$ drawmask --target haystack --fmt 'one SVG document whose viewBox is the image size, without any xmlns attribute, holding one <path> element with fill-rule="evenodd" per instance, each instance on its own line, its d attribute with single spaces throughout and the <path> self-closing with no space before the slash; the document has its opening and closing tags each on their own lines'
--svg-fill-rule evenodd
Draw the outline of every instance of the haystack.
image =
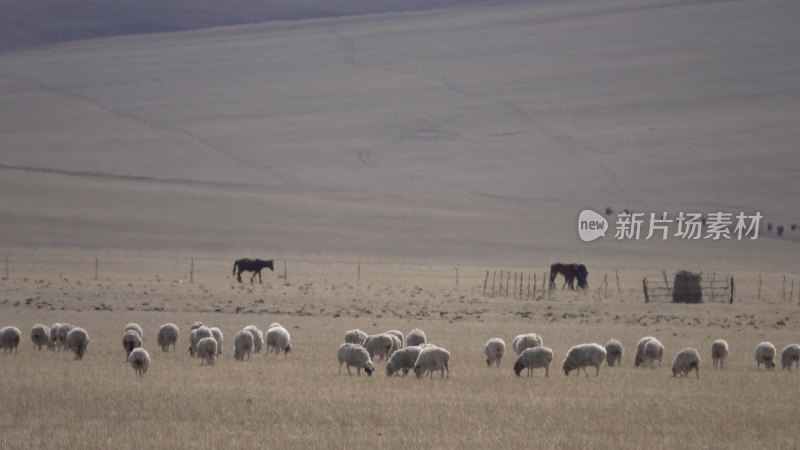
<svg viewBox="0 0 800 450">
<path fill-rule="evenodd" d="M 678 271 L 675 275 L 673 286 L 673 302 L 678 303 L 702 303 L 702 290 L 701 285 L 702 277 L 700 273 L 695 273 L 687 271 Z"/>
</svg>

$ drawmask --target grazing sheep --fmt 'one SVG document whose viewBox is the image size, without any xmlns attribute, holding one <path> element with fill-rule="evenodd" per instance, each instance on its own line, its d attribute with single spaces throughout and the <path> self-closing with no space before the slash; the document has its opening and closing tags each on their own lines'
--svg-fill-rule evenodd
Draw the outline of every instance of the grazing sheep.
<svg viewBox="0 0 800 450">
<path fill-rule="evenodd" d="M 622 345 L 619 341 L 612 338 L 606 344 L 606 361 L 609 367 L 613 367 L 617 363 L 621 364 L 621 360 L 624 350 Z"/>
<path fill-rule="evenodd" d="M 211 327 L 210 330 L 213 336 L 217 342 L 217 356 L 221 354 L 222 354 L 223 348 L 223 335 L 221 331 L 218 327 Z"/>
<path fill-rule="evenodd" d="M 196 337 L 197 329 L 192 329 L 189 334 L 188 341 L 189 339 L 189 348 L 188 350 L 190 354 L 190 356 L 194 357 L 196 353 L 196 347 L 197 339 Z"/>
<path fill-rule="evenodd" d="M 69 349 L 67 342 L 67 335 L 74 327 L 68 323 L 64 323 L 59 326 L 57 333 L 57 337 L 59 344 L 59 346 L 65 349 Z"/>
<path fill-rule="evenodd" d="M 664 352 L 664 348 L 662 344 L 656 339 L 650 339 L 645 345 L 645 364 L 649 364 L 652 369 L 655 365 L 655 361 L 658 360 L 660 367 Z"/>
<path fill-rule="evenodd" d="M 59 323 L 54 323 L 50 329 L 50 344 L 53 348 L 48 347 L 48 349 L 53 349 L 57 348 L 60 353 L 62 347 L 61 343 L 58 338 L 58 329 L 63 324 Z"/>
<path fill-rule="evenodd" d="M 345 340 L 344 338 L 345 343 L 351 343 L 359 345 L 362 345 L 368 336 L 366 333 L 359 329 L 348 330 L 345 336 Z"/>
<path fill-rule="evenodd" d="M 402 348 L 403 348 L 402 342 L 403 341 L 394 334 L 391 334 L 387 332 L 388 333 L 384 333 L 387 335 L 391 338 L 393 343 L 392 347 L 390 351 L 390 355 Z"/>
<path fill-rule="evenodd" d="M 246 355 L 248 360 L 250 359 L 254 344 L 254 339 L 251 330 L 243 329 L 236 334 L 234 338 L 234 358 L 240 361 L 244 361 L 244 356 Z"/>
<path fill-rule="evenodd" d="M 720 339 L 712 342 L 711 349 L 711 354 L 713 362 L 713 368 L 718 368 L 722 369 L 724 365 L 724 361 L 728 354 L 728 345 L 726 341 Z"/>
<path fill-rule="evenodd" d="M 529 377 L 533 376 L 533 369 L 538 368 L 545 368 L 546 372 L 544 376 L 549 377 L 549 367 L 553 359 L 553 353 L 550 348 L 542 347 L 535 347 L 526 349 L 522 352 L 516 361 L 513 369 L 516 375 L 519 377 L 523 368 L 528 368 L 527 375 Z"/>
<path fill-rule="evenodd" d="M 781 365 L 784 370 L 791 370 L 793 362 L 796 368 L 800 367 L 800 345 L 796 344 L 792 344 L 785 346 L 781 353 Z"/>
<path fill-rule="evenodd" d="M 2 347 L 5 353 L 8 349 L 11 353 L 18 352 L 18 346 L 21 340 L 21 331 L 17 328 L 13 326 L 8 326 L 0 328 L 0 347 Z"/>
<path fill-rule="evenodd" d="M 259 329 L 254 325 L 248 325 L 243 329 L 250 332 L 253 338 L 253 343 L 254 353 L 259 353 L 262 349 L 264 338 L 264 336 L 260 329 Z"/>
<path fill-rule="evenodd" d="M 520 355 L 526 348 L 543 347 L 543 341 L 541 336 L 535 333 L 530 333 L 528 334 L 523 334 L 516 336 L 512 342 L 512 347 L 517 355 Z"/>
<path fill-rule="evenodd" d="M 486 357 L 486 362 L 488 367 L 492 367 L 492 363 L 495 363 L 497 367 L 500 367 L 501 361 L 505 353 L 506 348 L 505 344 L 503 340 L 499 338 L 490 338 L 486 343 L 484 347 L 484 353 Z"/>
<path fill-rule="evenodd" d="M 369 377 L 374 372 L 374 367 L 369 354 L 365 348 L 357 344 L 345 343 L 340 345 L 337 351 L 338 360 L 340 365 L 338 373 L 341 375 L 341 369 L 343 364 L 346 364 L 348 375 L 351 375 L 350 367 L 352 366 L 357 368 L 357 373 L 360 377 L 362 367 Z"/>
<path fill-rule="evenodd" d="M 145 349 L 141 348 L 137 348 L 132 351 L 128 357 L 128 361 L 136 372 L 137 376 L 143 376 L 147 371 L 150 365 L 151 360 L 149 353 Z"/>
<path fill-rule="evenodd" d="M 205 325 L 202 323 L 204 322 L 196 321 L 194 322 L 193 322 L 190 328 L 190 331 L 193 330 L 197 329 Z"/>
<path fill-rule="evenodd" d="M 391 330 L 384 333 L 387 334 L 396 336 L 399 340 L 400 341 L 400 345 L 398 349 L 403 348 L 404 344 L 404 336 L 400 331 L 396 330 Z"/>
<path fill-rule="evenodd" d="M 194 346 L 194 355 L 197 355 L 197 344 L 201 339 L 209 337 L 214 337 L 214 335 L 211 331 L 211 329 L 204 325 L 194 330 L 194 341 L 192 341 L 188 344 Z M 191 346 L 189 349 L 189 353 L 192 353 Z M 189 335 L 191 338 L 191 333 Z M 216 339 L 213 340 L 216 342 Z"/>
<path fill-rule="evenodd" d="M 274 322 L 276 323 L 272 323 L 267 327 L 267 331 L 268 330 L 272 328 L 279 327 L 284 328 L 280 323 Z"/>
<path fill-rule="evenodd" d="M 410 370 L 413 370 L 417 359 L 422 349 L 420 346 L 408 346 L 394 352 L 387 363 L 386 368 L 386 374 L 390 377 L 402 370 L 403 376 L 407 376 Z"/>
<path fill-rule="evenodd" d="M 770 370 L 775 367 L 774 359 L 776 354 L 775 346 L 769 342 L 761 342 L 755 349 L 755 358 L 757 362 L 757 370 L 760 370 L 760 365 L 763 363 L 766 369 Z"/>
<path fill-rule="evenodd" d="M 136 348 L 141 347 L 142 343 L 142 339 L 136 330 L 132 329 L 129 329 L 124 332 L 122 339 L 122 345 L 126 353 L 126 359 L 130 356 L 131 352 Z"/>
<path fill-rule="evenodd" d="M 420 329 L 417 328 L 412 330 L 408 333 L 406 337 L 405 342 L 407 346 L 418 346 L 427 342 L 426 336 L 424 332 Z"/>
<path fill-rule="evenodd" d="M 78 327 L 74 327 L 67 333 L 66 340 L 67 348 L 71 350 L 75 353 L 75 360 L 82 360 L 90 341 L 88 333 L 83 329 Z"/>
<path fill-rule="evenodd" d="M 699 379 L 699 373 L 700 357 L 698 351 L 693 348 L 685 348 L 676 355 L 673 361 L 673 368 L 672 366 L 673 377 L 676 377 L 680 373 L 682 377 L 687 376 L 689 372 L 693 369 L 696 371 L 697 378 Z"/>
<path fill-rule="evenodd" d="M 34 350 L 38 347 L 38 351 L 42 351 L 43 346 L 50 348 L 50 344 L 49 329 L 43 324 L 38 323 L 32 326 L 31 333 L 31 340 L 34 346 Z"/>
<path fill-rule="evenodd" d="M 201 358 L 201 365 L 214 365 L 217 353 L 217 344 L 216 340 L 212 337 L 203 337 L 197 342 L 196 351 L 198 357 Z"/>
<path fill-rule="evenodd" d="M 277 326 L 269 328 L 265 336 L 266 352 L 269 353 L 274 349 L 275 354 L 279 355 L 283 350 L 285 355 L 292 351 L 291 340 L 289 332 L 281 326 Z"/>
<path fill-rule="evenodd" d="M 650 340 L 655 338 L 648 336 L 639 340 L 637 344 L 635 358 L 635 366 L 638 367 L 644 363 L 645 357 L 645 350 L 646 343 Z"/>
<path fill-rule="evenodd" d="M 414 366 L 414 370 L 417 378 L 421 378 L 426 372 L 430 372 L 431 380 L 433 377 L 433 372 L 437 369 L 440 373 L 440 377 L 444 378 L 445 370 L 447 373 L 447 377 L 449 380 L 449 367 L 450 353 L 445 349 L 438 347 L 430 347 L 422 349 Z"/>
<path fill-rule="evenodd" d="M 370 335 L 364 342 L 363 346 L 368 352 L 371 359 L 378 355 L 379 360 L 388 359 L 391 354 L 392 349 L 395 345 L 391 335 L 386 334 Z"/>
<path fill-rule="evenodd" d="M 178 326 L 173 323 L 166 323 L 159 328 L 157 334 L 157 342 L 161 347 L 163 352 L 168 352 L 171 344 L 174 352 L 176 349 L 176 345 L 180 334 Z"/>
<path fill-rule="evenodd" d="M 596 367 L 596 376 L 599 376 L 599 369 L 606 357 L 606 349 L 595 343 L 581 344 L 570 348 L 563 363 L 563 368 L 565 375 L 569 375 L 569 371 L 576 370 L 576 376 L 580 373 L 581 367 L 588 378 L 589 374 L 586 370 L 587 365 Z"/>
<path fill-rule="evenodd" d="M 124 331 L 133 330 L 135 330 L 138 334 L 140 338 L 143 338 L 143 331 L 141 327 L 138 324 L 134 323 L 130 323 L 125 326 L 125 327 Z"/>
</svg>

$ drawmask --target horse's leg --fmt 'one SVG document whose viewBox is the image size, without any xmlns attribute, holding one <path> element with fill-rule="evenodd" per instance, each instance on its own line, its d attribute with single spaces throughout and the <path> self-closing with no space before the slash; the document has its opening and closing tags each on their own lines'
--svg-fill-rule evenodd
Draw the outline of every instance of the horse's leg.
<svg viewBox="0 0 800 450">
<path fill-rule="evenodd" d="M 254 284 L 254 279 L 256 275 L 256 272 L 254 271 L 252 276 L 251 279 L 251 284 Z"/>
<path fill-rule="evenodd" d="M 259 280 L 260 284 L 263 284 L 262 280 L 261 269 L 258 269 L 257 274 L 258 272 Z"/>
</svg>

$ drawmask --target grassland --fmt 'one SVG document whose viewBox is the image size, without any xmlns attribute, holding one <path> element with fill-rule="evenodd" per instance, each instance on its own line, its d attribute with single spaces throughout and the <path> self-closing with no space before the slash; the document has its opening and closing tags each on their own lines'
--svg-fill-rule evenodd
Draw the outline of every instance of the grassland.
<svg viewBox="0 0 800 450">
<path fill-rule="evenodd" d="M 263 285 L 237 284 L 225 273 L 198 272 L 194 284 L 164 274 L 170 265 L 155 259 L 151 265 L 98 277 L 42 273 L 2 280 L 1 323 L 17 325 L 25 335 L 18 354 L 1 356 L 0 446 L 4 448 L 252 448 L 403 448 L 423 446 L 433 448 L 549 448 L 580 447 L 605 448 L 720 448 L 795 447 L 798 372 L 756 371 L 752 349 L 766 339 L 779 347 L 798 340 L 800 317 L 797 306 L 777 301 L 774 289 L 761 301 L 744 297 L 732 305 L 719 303 L 690 306 L 661 303 L 644 304 L 635 289 L 636 276 L 623 274 L 622 292 L 601 298 L 596 291 L 581 295 L 558 291 L 549 299 L 530 300 L 483 296 L 478 269 L 463 268 L 458 289 L 447 267 L 391 266 L 391 275 L 378 274 L 375 266 L 363 267 L 361 280 L 343 283 L 343 267 L 295 264 L 287 283 L 268 272 Z M 357 327 L 371 333 L 395 329 L 424 328 L 430 341 L 451 351 L 451 379 L 386 378 L 381 361 L 374 377 L 338 375 L 335 353 L 345 331 Z M 501 336 L 509 344 L 516 334 L 533 331 L 541 334 L 556 356 L 548 379 L 541 370 L 534 378 L 514 377 L 511 349 L 499 369 L 485 367 L 482 351 L 485 340 Z M 276 320 L 291 331 L 295 350 L 286 357 L 260 354 L 243 364 L 231 358 L 234 332 L 251 323 L 263 328 Z M 584 342 L 604 342 L 614 336 L 627 347 L 621 368 L 602 367 L 600 377 L 565 376 L 559 366 L 569 346 Z M 71 353 L 33 352 L 27 333 L 34 322 L 83 325 L 93 338 L 86 359 L 74 362 Z M 203 367 L 185 352 L 189 324 L 196 319 L 223 329 L 227 348 L 213 367 Z M 141 323 L 153 362 L 149 372 L 140 380 L 126 362 L 119 338 L 125 323 Z M 639 337 L 656 335 L 667 348 L 662 366 L 653 370 L 633 368 L 632 350 Z M 671 378 L 671 359 L 682 347 L 698 347 L 703 359 L 699 380 Z M 155 344 L 155 329 L 169 320 L 178 324 L 182 333 L 178 352 L 162 353 Z M 712 339 L 725 338 L 731 347 L 727 370 L 713 371 L 708 353 Z M 96 300 L 107 292 L 102 308 Z"/>
</svg>

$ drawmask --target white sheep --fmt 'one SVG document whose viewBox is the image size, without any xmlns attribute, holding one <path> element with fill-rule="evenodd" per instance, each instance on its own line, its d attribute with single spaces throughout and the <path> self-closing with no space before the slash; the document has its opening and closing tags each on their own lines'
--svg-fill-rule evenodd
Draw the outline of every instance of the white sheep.
<svg viewBox="0 0 800 450">
<path fill-rule="evenodd" d="M 700 356 L 697 350 L 693 348 L 685 348 L 676 355 L 673 361 L 673 368 L 672 366 L 673 377 L 676 377 L 680 373 L 682 377 L 687 375 L 693 368 L 696 372 L 697 378 L 699 379 Z"/>
<path fill-rule="evenodd" d="M 417 328 L 410 331 L 407 335 L 404 343 L 408 346 L 418 346 L 427 342 L 427 339 L 425 333 L 421 329 Z"/>
<path fill-rule="evenodd" d="M 652 369 L 655 365 L 655 361 L 658 360 L 660 367 L 664 352 L 664 348 L 662 344 L 656 339 L 651 339 L 646 343 L 645 348 L 645 363 L 648 364 Z"/>
<path fill-rule="evenodd" d="M 197 342 L 196 351 L 198 357 L 201 358 L 201 365 L 214 365 L 217 353 L 217 344 L 216 340 L 212 337 L 203 337 Z"/>
<path fill-rule="evenodd" d="M 761 342 L 755 349 L 755 358 L 757 362 L 757 370 L 760 370 L 760 365 L 763 363 L 766 369 L 770 370 L 775 367 L 774 359 L 776 354 L 775 346 L 769 342 Z"/>
<path fill-rule="evenodd" d="M 486 362 L 488 367 L 491 367 L 494 362 L 498 368 L 500 367 L 501 361 L 505 353 L 506 348 L 505 344 L 503 340 L 499 338 L 490 338 L 486 343 L 484 347 L 484 353 L 486 357 Z"/>
<path fill-rule="evenodd" d="M 524 350 L 520 355 L 516 361 L 513 369 L 516 375 L 519 377 L 523 368 L 527 368 L 527 376 L 529 377 L 533 376 L 533 369 L 538 368 L 545 368 L 546 372 L 544 376 L 549 377 L 549 367 L 553 359 L 553 353 L 550 348 L 542 347 L 532 347 Z"/>
<path fill-rule="evenodd" d="M 617 363 L 621 366 L 621 359 L 624 351 L 623 346 L 619 340 L 612 338 L 606 343 L 606 361 L 609 367 L 613 367 Z"/>
<path fill-rule="evenodd" d="M 7 349 L 11 353 L 18 352 L 18 347 L 21 340 L 21 331 L 17 328 L 13 326 L 8 326 L 0 328 L 0 347 L 2 347 L 5 353 Z"/>
<path fill-rule="evenodd" d="M 197 353 L 197 344 L 201 339 L 209 337 L 214 337 L 214 335 L 211 331 L 211 329 L 204 325 L 200 326 L 200 327 L 193 330 L 194 334 L 194 339 L 192 339 L 192 335 L 193 334 L 189 333 L 189 353 L 194 356 L 198 356 Z M 216 343 L 216 339 L 213 341 Z M 216 346 L 214 350 L 216 352 Z"/>
<path fill-rule="evenodd" d="M 271 329 L 272 328 L 278 327 L 285 328 L 279 323 L 275 322 L 268 325 L 267 330 Z"/>
<path fill-rule="evenodd" d="M 142 340 L 140 334 L 136 330 L 132 329 L 127 329 L 124 333 L 122 339 L 122 345 L 126 353 L 126 359 L 130 356 L 131 352 L 136 348 L 142 347 Z"/>
<path fill-rule="evenodd" d="M 395 335 L 387 332 L 388 333 L 384 333 L 389 336 L 392 340 L 393 344 L 390 352 L 390 356 L 392 354 L 403 347 L 402 340 Z"/>
<path fill-rule="evenodd" d="M 517 355 L 520 355 L 526 348 L 543 347 L 543 341 L 542 337 L 538 334 L 534 333 L 529 333 L 527 334 L 523 334 L 516 336 L 512 342 L 512 347 Z"/>
<path fill-rule="evenodd" d="M 357 373 L 360 377 L 362 367 L 369 377 L 374 372 L 374 367 L 369 354 L 365 348 L 357 344 L 349 343 L 344 343 L 338 347 L 337 353 L 339 365 L 339 373 L 341 376 L 341 369 L 343 364 L 346 364 L 348 375 L 351 375 L 350 367 L 352 366 L 357 368 Z"/>
<path fill-rule="evenodd" d="M 128 361 L 136 372 L 137 376 L 143 376 L 147 371 L 150 365 L 151 361 L 149 353 L 145 349 L 141 348 L 137 348 L 132 351 L 128 357 Z"/>
<path fill-rule="evenodd" d="M 366 333 L 359 329 L 354 329 L 346 332 L 344 340 L 345 343 L 351 343 L 359 345 L 362 345 L 368 336 Z"/>
<path fill-rule="evenodd" d="M 376 335 L 371 335 L 364 341 L 363 346 L 368 352 L 371 358 L 373 358 L 377 355 L 380 360 L 388 359 L 391 353 L 395 343 L 391 335 L 385 334 L 380 334 Z"/>
<path fill-rule="evenodd" d="M 402 370 L 403 376 L 407 376 L 408 372 L 414 369 L 414 366 L 422 348 L 418 346 L 408 346 L 394 352 L 390 358 L 386 365 L 386 374 L 390 377 Z"/>
<path fill-rule="evenodd" d="M 279 325 L 274 327 L 269 328 L 265 336 L 266 352 L 269 353 L 274 350 L 275 355 L 279 355 L 281 351 L 284 351 L 284 355 L 286 355 L 293 350 L 292 349 L 290 334 L 284 327 Z"/>
<path fill-rule="evenodd" d="M 800 345 L 796 344 L 792 344 L 785 346 L 781 353 L 781 365 L 784 370 L 791 370 L 793 362 L 796 368 L 800 366 Z"/>
<path fill-rule="evenodd" d="M 212 336 L 214 337 L 217 342 L 217 356 L 221 354 L 222 354 L 223 348 L 223 341 L 224 339 L 223 334 L 219 328 L 217 327 L 211 327 L 210 330 L 212 332 Z"/>
<path fill-rule="evenodd" d="M 63 324 L 59 323 L 54 323 L 50 329 L 50 336 L 49 334 L 51 344 L 48 348 L 52 350 L 57 348 L 60 353 L 62 347 L 61 343 L 58 338 L 58 329 Z"/>
<path fill-rule="evenodd" d="M 157 334 L 157 342 L 161 347 L 163 352 L 168 352 L 171 344 L 174 352 L 176 349 L 176 345 L 180 334 L 178 326 L 173 323 L 167 323 L 159 327 Z"/>
<path fill-rule="evenodd" d="M 137 332 L 140 338 L 143 338 L 144 336 L 142 328 L 138 324 L 134 323 L 130 323 L 125 326 L 124 331 L 133 330 Z"/>
<path fill-rule="evenodd" d="M 250 359 L 254 344 L 253 333 L 247 329 L 242 329 L 234 336 L 234 358 L 240 361 L 244 361 L 244 356 L 246 355 L 248 360 Z"/>
<path fill-rule="evenodd" d="M 205 325 L 200 321 L 196 321 L 192 323 L 190 327 L 190 331 L 193 330 L 197 329 Z"/>
<path fill-rule="evenodd" d="M 82 328 L 74 327 L 67 333 L 66 340 L 67 348 L 71 350 L 75 353 L 75 360 L 82 360 L 84 355 L 86 352 L 90 341 L 88 333 Z"/>
<path fill-rule="evenodd" d="M 57 331 L 57 337 L 59 344 L 59 346 L 65 349 L 69 349 L 67 342 L 67 334 L 75 327 L 67 323 L 61 323 Z"/>
<path fill-rule="evenodd" d="M 264 338 L 264 336 L 262 332 L 257 326 L 253 325 L 248 325 L 243 329 L 250 332 L 253 338 L 253 343 L 254 353 L 259 353 L 262 349 Z"/>
<path fill-rule="evenodd" d="M 711 349 L 711 354 L 713 362 L 713 367 L 722 369 L 724 366 L 724 362 L 728 354 L 728 345 L 726 341 L 720 339 L 712 342 Z"/>
<path fill-rule="evenodd" d="M 189 334 L 188 340 L 189 342 L 189 348 L 188 350 L 190 354 L 190 356 L 194 357 L 196 353 L 196 345 L 197 341 L 196 337 L 197 329 L 192 329 Z"/>
<path fill-rule="evenodd" d="M 449 380 L 449 367 L 450 353 L 445 349 L 438 347 L 431 347 L 427 348 L 423 348 L 418 357 L 414 366 L 414 370 L 417 378 L 421 378 L 426 372 L 430 372 L 430 377 L 433 378 L 433 372 L 437 370 L 440 372 L 440 377 L 444 378 L 445 370 L 447 373 L 447 377 Z"/>
<path fill-rule="evenodd" d="M 38 351 L 42 351 L 42 347 L 44 346 L 49 348 L 51 344 L 50 345 L 49 329 L 43 324 L 38 323 L 32 326 L 31 333 L 31 340 L 34 346 L 34 350 L 38 347 Z"/>
<path fill-rule="evenodd" d="M 588 378 L 589 375 L 586 369 L 587 366 L 592 366 L 596 368 L 596 376 L 599 376 L 600 367 L 605 359 L 606 355 L 605 348 L 595 343 L 577 345 L 570 348 L 563 362 L 562 368 L 567 376 L 571 370 L 576 370 L 576 376 L 580 373 L 581 367 Z"/>
<path fill-rule="evenodd" d="M 637 344 L 635 358 L 635 366 L 638 367 L 645 362 L 645 349 L 647 342 L 655 338 L 650 336 L 646 336 L 639 340 Z"/>
<path fill-rule="evenodd" d="M 391 330 L 384 333 L 395 336 L 399 339 L 400 344 L 398 348 L 403 348 L 404 344 L 404 335 L 398 330 Z"/>
</svg>

